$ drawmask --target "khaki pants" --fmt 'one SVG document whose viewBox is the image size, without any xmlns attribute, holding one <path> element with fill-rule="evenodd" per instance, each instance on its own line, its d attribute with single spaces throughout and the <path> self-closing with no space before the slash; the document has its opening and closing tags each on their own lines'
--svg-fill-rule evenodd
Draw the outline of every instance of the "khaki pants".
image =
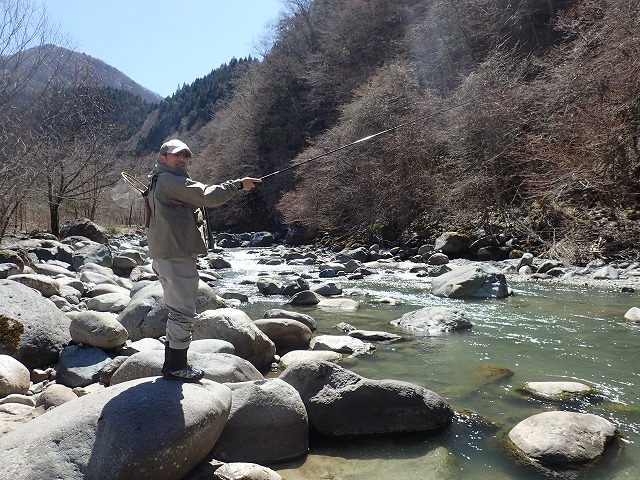
<svg viewBox="0 0 640 480">
<path fill-rule="evenodd" d="M 192 338 L 193 324 L 196 314 L 196 299 L 199 280 L 195 256 L 182 257 L 165 259 L 153 259 L 152 266 L 163 288 L 165 305 L 169 312 L 166 327 L 166 336 L 168 347 L 175 349 L 185 349 L 189 347 Z"/>
</svg>

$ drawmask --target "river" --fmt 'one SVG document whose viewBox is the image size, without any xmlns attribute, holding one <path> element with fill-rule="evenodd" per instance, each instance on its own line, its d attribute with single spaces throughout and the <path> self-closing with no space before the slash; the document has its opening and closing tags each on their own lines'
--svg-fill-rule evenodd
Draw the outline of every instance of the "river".
<svg viewBox="0 0 640 480">
<path fill-rule="evenodd" d="M 220 271 L 224 278 L 216 285 L 217 292 L 234 291 L 250 295 L 250 302 L 240 307 L 255 321 L 269 308 L 284 308 L 312 315 L 319 325 L 316 334 L 339 334 L 335 324 L 345 322 L 364 330 L 383 330 L 404 335 L 403 341 L 378 344 L 374 353 L 342 365 L 367 378 L 404 380 L 427 388 L 443 396 L 457 413 L 452 425 L 444 431 L 433 435 L 417 434 L 351 439 L 311 438 L 309 455 L 287 464 L 271 466 L 287 480 L 469 479 L 480 480 L 563 478 L 590 480 L 640 479 L 640 391 L 637 366 L 640 349 L 640 327 L 625 322 L 623 316 L 630 307 L 640 304 L 636 294 L 595 288 L 521 281 L 515 276 L 507 278 L 514 295 L 504 299 L 476 300 L 442 299 L 431 295 L 428 281 L 407 270 L 406 265 L 386 264 L 361 280 L 329 279 L 342 285 L 344 295 L 357 292 L 361 307 L 355 312 L 323 310 L 317 307 L 293 307 L 286 305 L 287 297 L 258 295 L 254 282 L 265 275 L 284 281 L 304 272 L 313 273 L 310 266 L 272 265 L 258 264 L 264 250 L 227 249 L 224 255 L 233 268 Z M 504 448 L 506 433 L 521 420 L 540 412 L 561 409 L 593 413 L 610 420 L 619 430 L 623 438 L 607 449 L 603 457 L 589 467 L 559 471 L 543 471 L 518 461 Z M 426 306 L 453 306 L 464 310 L 474 326 L 470 330 L 436 337 L 418 336 L 399 331 L 389 323 L 406 313 Z M 518 392 L 518 387 L 528 381 L 577 380 L 592 385 L 599 394 L 580 403 L 556 404 L 532 399 Z M 514 375 L 496 378 L 485 374 L 495 368 L 510 369 Z M 378 301 L 389 296 L 401 302 L 394 306 Z"/>
</svg>

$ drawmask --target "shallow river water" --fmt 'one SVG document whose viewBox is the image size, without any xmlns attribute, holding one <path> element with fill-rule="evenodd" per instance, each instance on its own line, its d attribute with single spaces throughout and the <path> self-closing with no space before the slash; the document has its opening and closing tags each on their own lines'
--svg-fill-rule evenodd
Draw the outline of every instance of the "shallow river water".
<svg viewBox="0 0 640 480">
<path fill-rule="evenodd" d="M 364 330 L 381 330 L 402 334 L 405 339 L 398 342 L 378 344 L 374 353 L 342 365 L 367 378 L 404 380 L 427 388 L 443 396 L 457 413 L 451 426 L 435 435 L 418 434 L 352 439 L 311 438 L 309 454 L 304 458 L 285 464 L 270 466 L 287 480 L 469 479 L 480 480 L 563 478 L 597 480 L 640 479 L 640 392 L 638 366 L 640 347 L 640 328 L 625 322 L 623 316 L 631 306 L 640 306 L 638 294 L 519 281 L 509 276 L 509 285 L 515 294 L 505 299 L 483 300 L 451 300 L 431 296 L 429 279 L 420 278 L 399 265 L 386 264 L 362 280 L 330 279 L 341 284 L 345 295 L 357 290 L 369 294 L 358 296 L 361 305 L 356 312 L 327 311 L 316 307 L 293 307 L 286 305 L 286 296 L 263 297 L 256 294 L 255 283 L 244 283 L 240 280 L 255 280 L 265 275 L 285 281 L 313 267 L 284 265 L 268 266 L 258 264 L 259 251 L 244 249 L 228 249 L 224 255 L 233 268 L 221 271 L 224 278 L 217 285 L 218 292 L 233 291 L 250 295 L 250 303 L 241 307 L 255 321 L 269 308 L 284 308 L 312 315 L 318 323 L 317 334 L 340 334 L 333 326 L 342 321 Z M 623 438 L 607 449 L 603 458 L 586 468 L 557 471 L 543 471 L 518 461 L 504 448 L 506 433 L 521 420 L 540 412 L 561 409 L 593 413 L 607 419 L 617 426 Z M 412 335 L 400 331 L 389 323 L 412 310 L 435 305 L 462 308 L 474 325 L 469 331 L 434 337 Z M 518 387 L 528 381 L 578 380 L 594 387 L 599 394 L 581 403 L 557 404 L 532 399 L 518 392 Z M 484 374 L 496 366 L 514 371 L 512 376 L 495 379 Z M 377 302 L 385 296 L 401 301 L 395 306 Z"/>
</svg>

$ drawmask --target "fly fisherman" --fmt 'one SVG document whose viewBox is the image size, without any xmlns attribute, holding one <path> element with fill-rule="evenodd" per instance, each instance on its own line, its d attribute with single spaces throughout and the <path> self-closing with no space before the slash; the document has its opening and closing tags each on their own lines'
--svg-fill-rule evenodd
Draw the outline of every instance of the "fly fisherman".
<svg viewBox="0 0 640 480">
<path fill-rule="evenodd" d="M 205 218 L 201 208 L 219 206 L 237 195 L 240 191 L 253 189 L 262 180 L 248 177 L 225 182 L 219 185 L 208 185 L 191 180 L 187 170 L 192 153 L 188 146 L 180 140 L 174 139 L 162 144 L 151 180 L 148 196 L 150 210 L 147 234 L 149 250 L 149 257 L 153 259 L 152 266 L 163 288 L 165 305 L 169 311 L 166 328 L 165 359 L 161 374 L 166 378 L 196 383 L 204 376 L 204 372 L 187 365 L 187 352 L 192 339 L 193 325 L 196 313 L 196 298 L 199 280 L 196 261 L 198 255 L 207 253 L 208 236 Z"/>
</svg>

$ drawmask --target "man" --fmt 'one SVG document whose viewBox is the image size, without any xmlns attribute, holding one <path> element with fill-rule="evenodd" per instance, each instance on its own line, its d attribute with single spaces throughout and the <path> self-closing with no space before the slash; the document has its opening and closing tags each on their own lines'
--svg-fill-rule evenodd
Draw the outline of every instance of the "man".
<svg viewBox="0 0 640 480">
<path fill-rule="evenodd" d="M 188 146 L 175 138 L 162 145 L 151 179 L 148 195 L 149 213 L 147 236 L 149 249 L 149 257 L 153 259 L 152 266 L 163 288 L 165 305 L 169 312 L 166 329 L 165 360 L 161 373 L 165 378 L 198 383 L 205 373 L 187 364 L 187 352 L 192 338 L 193 324 L 196 313 L 196 298 L 199 280 L 196 261 L 198 255 L 207 253 L 208 234 L 205 219 L 201 208 L 218 206 L 233 198 L 241 191 L 250 190 L 260 183 L 260 179 L 247 177 L 214 185 L 208 185 L 191 180 L 187 170 L 192 153 Z"/>
</svg>

